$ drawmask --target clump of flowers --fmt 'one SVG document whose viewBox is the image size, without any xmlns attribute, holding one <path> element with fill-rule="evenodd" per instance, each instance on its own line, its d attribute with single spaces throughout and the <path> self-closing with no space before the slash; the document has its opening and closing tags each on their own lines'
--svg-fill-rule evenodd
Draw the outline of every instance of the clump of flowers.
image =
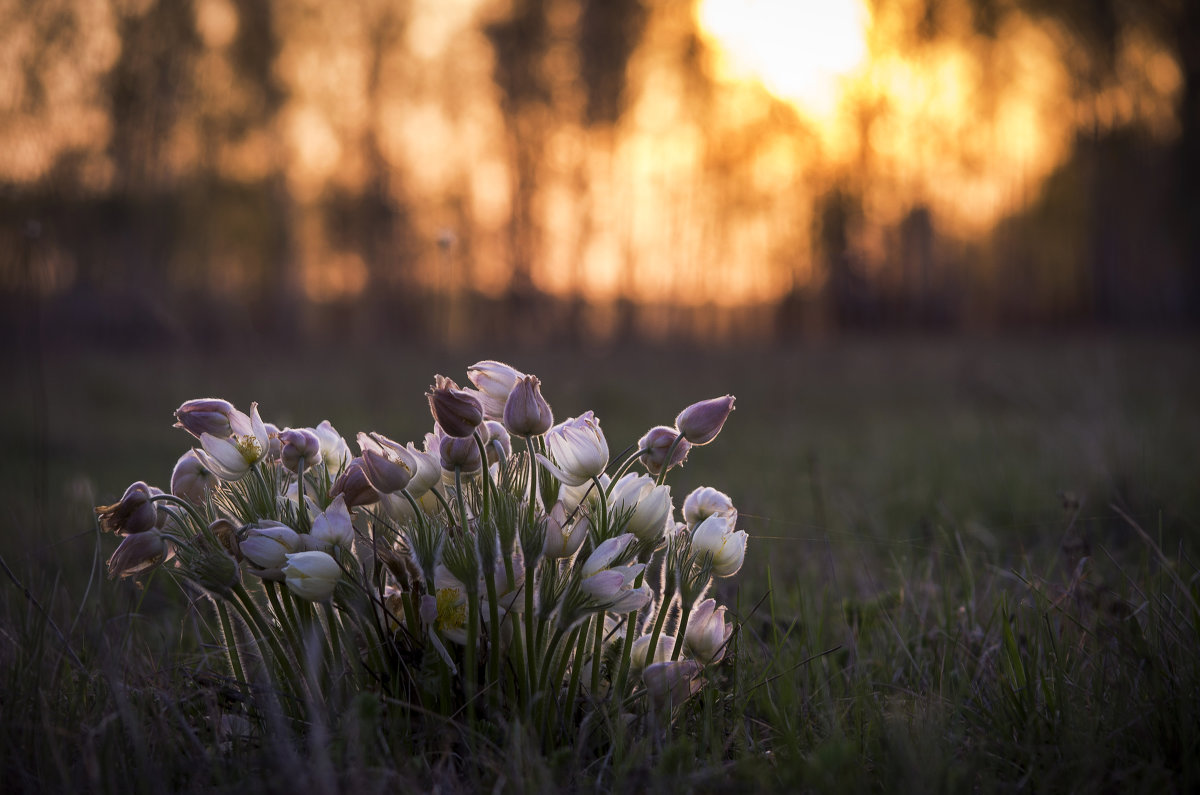
<svg viewBox="0 0 1200 795">
<path fill-rule="evenodd" d="M 497 361 L 482 361 L 467 369 L 471 388 L 439 375 L 426 395 L 434 423 L 420 444 L 396 442 L 378 432 L 358 433 L 356 454 L 327 420 L 312 428 L 279 428 L 262 420 L 256 403 L 247 415 L 222 399 L 190 400 L 176 410 L 177 425 L 194 437 L 171 474 L 169 493 L 138 481 L 114 504 L 97 508 L 101 527 L 124 537 L 107 564 L 116 578 L 159 570 L 198 587 L 211 600 L 230 674 L 252 697 L 259 683 L 298 697 L 280 703 L 303 704 L 315 688 L 338 685 L 420 706 L 420 714 L 483 716 L 495 723 L 518 718 L 550 743 L 575 736 L 586 717 L 601 710 L 614 720 L 592 721 L 593 726 L 629 725 L 631 715 L 668 716 L 712 679 L 712 669 L 726 659 L 735 628 L 709 591 L 715 577 L 733 577 L 743 565 L 747 540 L 730 497 L 711 487 L 698 488 L 683 501 L 680 522 L 666 476 L 696 448 L 714 441 L 733 409 L 732 395 L 706 400 L 684 409 L 673 427 L 658 426 L 614 460 L 598 419 L 590 410 L 557 423 L 538 379 Z"/>
</svg>

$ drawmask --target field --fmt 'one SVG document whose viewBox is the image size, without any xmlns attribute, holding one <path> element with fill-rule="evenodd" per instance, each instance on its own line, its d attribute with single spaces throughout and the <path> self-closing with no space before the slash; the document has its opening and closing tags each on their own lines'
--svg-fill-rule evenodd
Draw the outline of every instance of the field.
<svg viewBox="0 0 1200 795">
<path fill-rule="evenodd" d="M 1075 336 L 997 339 L 849 338 L 758 350 L 429 350 L 414 344 L 376 350 L 243 349 L 36 350 L 24 344 L 4 355 L 0 472 L 7 527 L 0 548 L 8 571 L 0 610 L 0 771 L 7 791 L 393 791 L 402 786 L 449 791 L 742 791 L 1065 791 L 1190 792 L 1200 787 L 1200 588 L 1196 557 L 1200 520 L 1200 345 L 1183 338 Z M 601 754 L 528 748 L 520 739 L 472 745 L 438 737 L 414 757 L 389 739 L 388 717 L 366 700 L 343 706 L 332 722 L 247 743 L 231 741 L 226 718 L 239 712 L 209 650 L 194 640 L 199 618 L 167 580 L 109 581 L 99 566 L 117 543 L 96 531 L 92 506 L 113 501 L 135 479 L 163 486 L 190 437 L 171 427 L 173 409 L 189 397 L 222 396 L 245 408 L 254 400 L 278 424 L 313 425 L 328 418 L 350 441 L 358 430 L 378 430 L 397 440 L 419 439 L 431 421 L 423 394 L 437 372 L 463 380 L 469 363 L 495 357 L 540 376 L 558 419 L 593 408 L 615 453 L 695 400 L 732 392 L 738 405 L 720 437 L 669 478 L 676 504 L 697 485 L 712 485 L 731 495 L 750 539 L 745 567 L 733 586 L 717 590 L 740 622 L 731 661 L 687 708 L 679 727 Z"/>
</svg>

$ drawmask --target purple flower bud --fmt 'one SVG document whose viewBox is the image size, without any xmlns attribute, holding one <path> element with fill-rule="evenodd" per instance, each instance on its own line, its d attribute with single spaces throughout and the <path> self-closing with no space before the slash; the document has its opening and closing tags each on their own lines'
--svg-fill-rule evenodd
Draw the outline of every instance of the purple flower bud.
<svg viewBox="0 0 1200 795">
<path fill-rule="evenodd" d="M 435 420 L 445 433 L 453 437 L 460 438 L 470 438 L 483 420 L 483 411 L 480 401 L 467 391 L 458 388 L 457 383 L 438 374 L 435 378 L 435 384 L 427 394 L 431 412 Z"/>
<path fill-rule="evenodd" d="M 347 507 L 353 508 L 359 506 L 373 504 L 379 501 L 379 495 L 372 486 L 364 470 L 364 462 L 362 457 L 353 458 L 331 487 L 330 497 L 343 496 Z"/>
<path fill-rule="evenodd" d="M 664 469 L 668 470 L 682 464 L 690 450 L 691 444 L 685 439 L 676 440 L 679 435 L 676 429 L 665 426 L 657 426 L 649 431 L 638 442 L 639 449 L 643 451 L 641 461 L 651 475 L 658 476 Z M 665 459 L 674 444 L 674 449 L 669 462 Z"/>
<path fill-rule="evenodd" d="M 489 465 L 494 464 L 511 456 L 512 452 L 511 439 L 507 430 L 501 422 L 489 420 L 483 424 L 486 431 L 483 435 Z"/>
<path fill-rule="evenodd" d="M 231 424 L 231 416 L 237 411 L 230 402 L 220 399 L 195 399 L 186 401 L 174 412 L 177 422 L 175 426 L 186 430 L 198 439 L 205 433 L 218 438 L 228 438 L 233 431 Z"/>
<path fill-rule="evenodd" d="M 279 433 L 279 438 L 282 446 L 280 452 L 281 460 L 285 468 L 294 472 L 298 471 L 301 461 L 306 469 L 315 466 L 320 459 L 320 439 L 315 432 L 306 428 L 301 429 L 287 429 Z"/>
<path fill-rule="evenodd" d="M 412 478 L 416 463 L 407 461 L 395 455 L 390 456 L 372 449 L 365 449 L 361 459 L 361 467 L 366 479 L 376 491 L 386 494 L 395 493 L 404 489 Z"/>
<path fill-rule="evenodd" d="M 188 450 L 178 460 L 172 473 L 171 482 L 171 493 L 199 506 L 206 500 L 218 481 L 217 477 L 207 466 L 195 450 Z"/>
<path fill-rule="evenodd" d="M 505 404 L 504 413 L 504 424 L 511 434 L 522 437 L 538 436 L 545 433 L 553 426 L 553 417 L 552 410 L 540 391 L 540 380 L 535 376 L 527 375 L 517 380 Z"/>
<path fill-rule="evenodd" d="M 696 446 L 708 444 L 718 435 L 733 409 L 735 398 L 729 394 L 725 396 L 698 402 L 684 409 L 676 418 L 676 427 L 686 440 Z"/>
<path fill-rule="evenodd" d="M 167 551 L 166 541 L 158 530 L 150 532 L 137 532 L 125 537 L 107 562 L 107 566 L 110 577 L 127 577 L 135 575 L 161 562 Z"/>
<path fill-rule="evenodd" d="M 440 441 L 439 448 L 442 469 L 451 472 L 458 468 L 467 473 L 479 471 L 481 462 L 478 448 L 473 438 L 458 438 L 448 435 L 443 435 Z"/>
<path fill-rule="evenodd" d="M 146 483 L 139 481 L 129 486 L 119 502 L 106 506 L 99 506 L 95 510 L 98 515 L 102 530 L 130 535 L 145 532 L 155 528 L 158 522 L 157 509 L 150 499 L 153 494 L 152 490 Z"/>
</svg>

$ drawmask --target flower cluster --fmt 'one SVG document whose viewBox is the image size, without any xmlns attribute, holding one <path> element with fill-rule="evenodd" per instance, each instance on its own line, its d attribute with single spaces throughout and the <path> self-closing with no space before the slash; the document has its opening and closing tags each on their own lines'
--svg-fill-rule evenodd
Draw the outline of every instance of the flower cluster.
<svg viewBox="0 0 1200 795">
<path fill-rule="evenodd" d="M 296 670 L 322 676 L 336 670 L 361 690 L 379 689 L 442 712 L 514 709 L 545 731 L 566 736 L 589 709 L 642 710 L 669 713 L 711 679 L 705 672 L 725 659 L 734 629 L 725 608 L 708 595 L 714 577 L 731 577 L 742 567 L 747 540 L 730 497 L 708 486 L 689 493 L 678 516 L 666 475 L 696 447 L 713 442 L 733 409 L 732 395 L 696 403 L 679 414 L 673 427 L 653 427 L 626 456 L 613 460 L 599 419 L 590 411 L 557 423 L 538 379 L 497 361 L 482 361 L 468 368 L 469 387 L 439 375 L 426 395 L 434 426 L 419 444 L 397 442 L 378 432 L 357 433 L 357 455 L 328 421 L 311 428 L 281 428 L 263 421 L 256 403 L 247 415 L 222 399 L 190 400 L 174 416 L 195 441 L 174 467 L 168 492 L 135 482 L 115 504 L 96 508 L 102 528 L 124 536 L 108 563 L 112 576 L 134 576 L 158 566 L 211 597 L 232 675 L 248 687 L 258 676 L 286 690 Z"/>
</svg>

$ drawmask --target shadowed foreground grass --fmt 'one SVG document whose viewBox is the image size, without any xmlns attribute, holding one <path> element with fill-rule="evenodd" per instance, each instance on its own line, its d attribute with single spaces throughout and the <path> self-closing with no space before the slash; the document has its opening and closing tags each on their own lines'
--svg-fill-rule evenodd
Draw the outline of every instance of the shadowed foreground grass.
<svg viewBox="0 0 1200 795">
<path fill-rule="evenodd" d="M 61 352 L 10 360 L 0 440 L 11 454 L 0 460 L 0 485 L 11 528 L 0 544 L 8 574 L 0 611 L 0 774 L 8 791 L 393 791 L 402 786 L 448 791 L 655 790 L 1052 791 L 1188 792 L 1200 787 L 1200 611 L 1194 545 L 1200 518 L 1200 380 L 1192 341 L 1038 340 L 1019 342 L 849 342 L 789 351 L 596 353 L 471 351 L 451 356 L 408 352 L 282 356 L 262 349 L 238 354 Z M 273 419 L 303 426 L 328 418 L 345 435 L 375 429 L 401 440 L 420 438 L 429 420 L 422 393 L 436 371 L 461 379 L 467 364 L 491 356 L 538 374 L 559 418 L 593 408 L 615 452 L 695 399 L 732 392 L 739 403 L 722 436 L 670 479 L 677 504 L 696 485 L 714 485 L 732 495 L 752 540 L 738 591 L 718 593 L 741 621 L 729 662 L 686 708 L 682 729 L 607 747 L 588 740 L 544 754 L 518 724 L 473 726 L 421 716 L 371 696 L 307 707 L 308 725 L 290 725 L 268 708 L 253 725 L 210 637 L 212 617 L 159 575 L 143 587 L 104 579 L 101 565 L 117 542 L 96 533 L 90 510 L 141 478 L 163 486 L 188 438 L 170 427 L 172 409 L 187 398 L 220 394 L 243 406 L 256 399 Z"/>
</svg>

